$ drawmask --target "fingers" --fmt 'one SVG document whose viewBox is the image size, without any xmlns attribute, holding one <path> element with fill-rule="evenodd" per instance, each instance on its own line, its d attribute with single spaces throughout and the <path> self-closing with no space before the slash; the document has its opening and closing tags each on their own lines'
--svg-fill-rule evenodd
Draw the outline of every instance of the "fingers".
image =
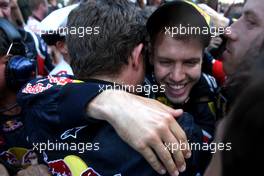
<svg viewBox="0 0 264 176">
<path fill-rule="evenodd" d="M 172 116 L 176 118 L 182 115 L 183 111 L 182 109 L 174 109 L 168 106 L 159 102 L 156 100 L 154 101 L 157 101 L 159 103 L 160 103 L 160 105 L 163 109 L 164 110 L 171 114 Z"/>
<path fill-rule="evenodd" d="M 182 128 L 180 126 L 177 122 L 178 121 L 174 120 L 170 122 L 170 129 L 175 137 L 176 137 L 177 141 L 178 141 L 183 145 L 187 147 L 183 147 L 183 148 L 182 152 L 185 158 L 187 159 L 191 157 L 191 152 L 186 135 Z M 183 114 L 183 110 L 182 109 L 178 109 L 176 110 L 164 105 L 168 112 L 176 118 L 182 115 Z"/>
<path fill-rule="evenodd" d="M 152 148 L 146 147 L 147 148 L 143 149 L 142 153 L 141 153 L 143 156 L 155 171 L 156 171 L 160 174 L 162 174 L 162 175 L 166 173 L 166 170 L 165 169 L 160 162 L 154 153 L 151 149 Z"/>
<path fill-rule="evenodd" d="M 174 117 L 175 118 L 176 118 L 182 115 L 183 114 L 183 110 L 181 109 L 176 109 L 178 110 L 173 109 L 173 112 L 171 112 Z"/>
<path fill-rule="evenodd" d="M 166 149 L 170 151 L 170 153 L 172 153 L 173 158 L 175 162 L 177 169 L 181 172 L 185 171 L 186 167 L 186 165 L 184 157 L 182 150 L 182 147 L 177 140 L 171 133 L 167 133 L 164 137 L 163 139 L 165 139 L 164 142 Z"/>
<path fill-rule="evenodd" d="M 173 159 L 171 154 L 169 150 L 166 150 L 166 148 L 162 142 L 162 141 L 157 142 L 159 143 L 155 143 L 155 145 L 152 145 L 156 153 L 159 157 L 162 162 L 166 168 L 166 169 L 170 174 L 172 176 L 178 176 L 179 174 L 179 172 Z"/>
<path fill-rule="evenodd" d="M 181 146 L 183 146 L 181 149 L 184 157 L 187 159 L 191 157 L 191 152 L 188 142 L 185 132 L 183 130 L 177 122 L 178 121 L 175 121 L 170 124 L 170 129 L 172 132 L 174 136 L 175 136 L 179 143 L 181 143 Z"/>
</svg>

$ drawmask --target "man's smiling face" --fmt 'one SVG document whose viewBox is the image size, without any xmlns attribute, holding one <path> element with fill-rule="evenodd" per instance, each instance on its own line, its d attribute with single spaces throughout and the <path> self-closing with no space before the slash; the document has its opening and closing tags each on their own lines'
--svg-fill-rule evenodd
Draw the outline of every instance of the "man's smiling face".
<svg viewBox="0 0 264 176">
<path fill-rule="evenodd" d="M 194 85 L 198 82 L 201 76 L 201 70 L 203 49 L 202 45 L 194 39 L 184 40 L 178 40 L 166 35 L 162 34 L 158 36 L 156 41 L 154 45 L 154 55 L 151 62 L 153 63 L 154 67 L 154 71 L 155 77 L 157 81 L 160 85 L 165 85 L 165 94 L 168 99 L 172 102 L 176 104 L 181 104 L 185 102 L 188 98 L 191 90 Z"/>
</svg>

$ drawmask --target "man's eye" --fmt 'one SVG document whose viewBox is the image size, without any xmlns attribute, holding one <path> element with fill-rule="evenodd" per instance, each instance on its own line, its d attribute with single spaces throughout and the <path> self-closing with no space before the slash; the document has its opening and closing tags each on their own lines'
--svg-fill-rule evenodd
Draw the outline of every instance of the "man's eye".
<svg viewBox="0 0 264 176">
<path fill-rule="evenodd" d="M 189 61 L 184 63 L 186 64 L 184 65 L 190 66 L 194 66 L 199 62 L 195 61 Z"/>
<path fill-rule="evenodd" d="M 4 9 L 8 8 L 8 4 L 0 4 L 0 9 Z"/>
<path fill-rule="evenodd" d="M 170 65 L 171 63 L 171 61 L 160 61 L 158 62 L 162 65 Z"/>
<path fill-rule="evenodd" d="M 251 29 L 257 25 L 257 22 L 255 20 L 247 18 L 246 20 L 246 24 L 249 30 L 250 29 Z"/>
</svg>

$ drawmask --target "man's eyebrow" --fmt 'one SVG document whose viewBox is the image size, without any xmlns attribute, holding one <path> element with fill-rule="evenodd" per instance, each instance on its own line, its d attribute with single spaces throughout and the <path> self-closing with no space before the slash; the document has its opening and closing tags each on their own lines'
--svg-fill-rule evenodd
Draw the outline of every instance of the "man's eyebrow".
<svg viewBox="0 0 264 176">
<path fill-rule="evenodd" d="M 156 57 L 160 60 L 174 60 L 172 58 L 160 56 L 158 56 Z"/>
<path fill-rule="evenodd" d="M 201 58 L 196 57 L 192 57 L 187 60 L 200 60 Z"/>
<path fill-rule="evenodd" d="M 246 16 L 254 18 L 255 21 L 256 19 L 256 22 L 260 20 L 260 19 L 257 14 L 253 11 L 249 10 L 247 10 L 244 12 L 245 16 Z"/>
</svg>

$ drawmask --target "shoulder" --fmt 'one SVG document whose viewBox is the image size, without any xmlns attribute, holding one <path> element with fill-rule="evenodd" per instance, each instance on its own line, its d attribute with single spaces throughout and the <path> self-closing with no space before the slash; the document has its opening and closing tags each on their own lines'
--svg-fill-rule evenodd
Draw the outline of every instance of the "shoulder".
<svg viewBox="0 0 264 176">
<path fill-rule="evenodd" d="M 218 87 L 217 83 L 214 77 L 208 74 L 202 73 L 202 74 L 200 82 L 202 83 L 199 83 L 207 87 L 207 89 L 208 89 L 212 92 L 216 92 L 216 91 Z"/>
</svg>

